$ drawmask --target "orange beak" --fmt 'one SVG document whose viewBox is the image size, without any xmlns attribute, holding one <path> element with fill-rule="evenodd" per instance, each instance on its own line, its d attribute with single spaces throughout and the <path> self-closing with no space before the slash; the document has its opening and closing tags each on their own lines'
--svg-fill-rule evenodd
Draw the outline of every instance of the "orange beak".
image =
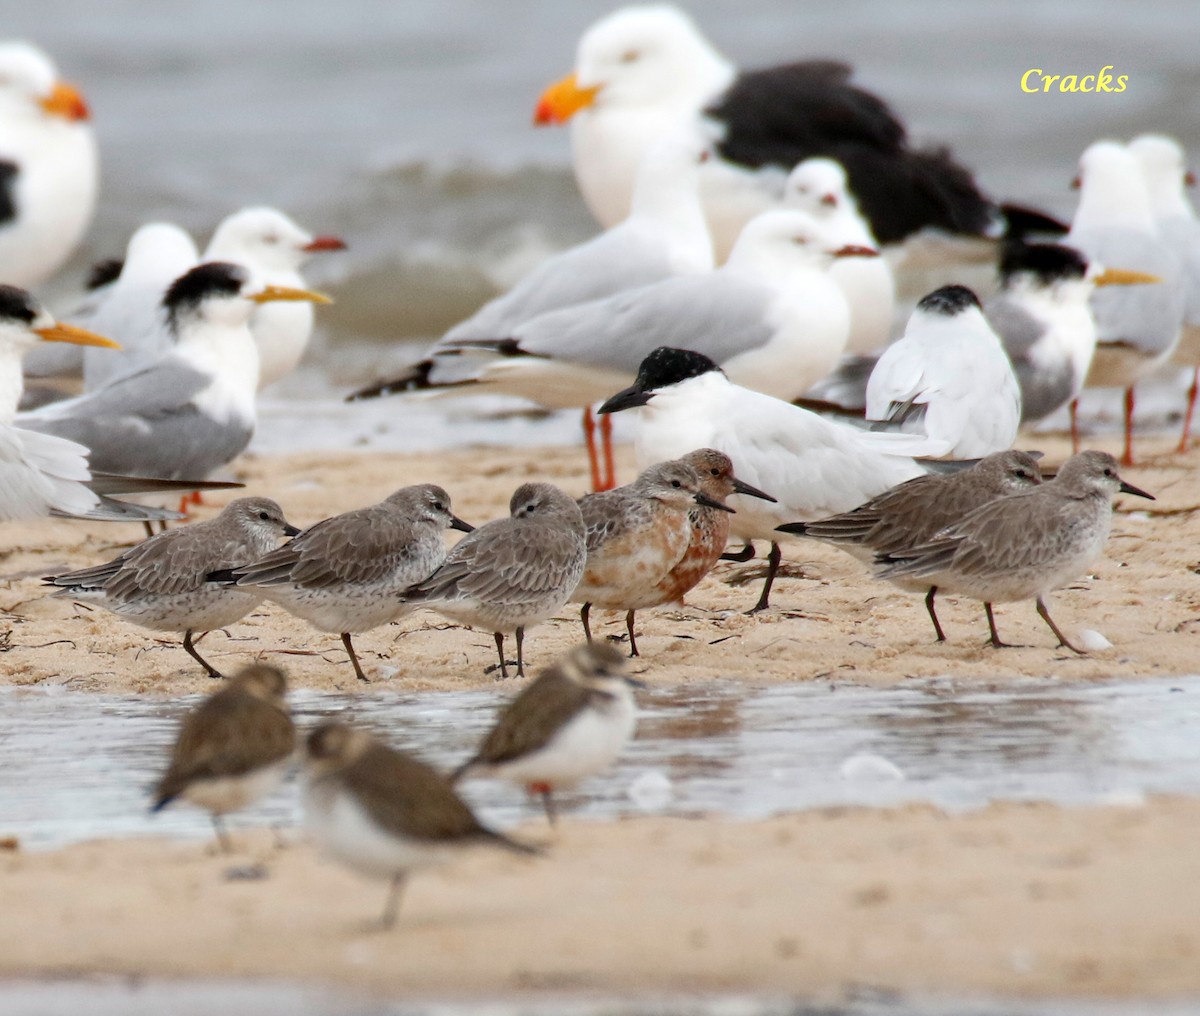
<svg viewBox="0 0 1200 1016">
<path fill-rule="evenodd" d="M 112 340 L 69 324 L 55 322 L 53 326 L 32 329 L 44 341 L 53 341 L 104 348 L 121 349 L 120 345 Z"/>
<path fill-rule="evenodd" d="M 347 248 L 346 242 L 337 237 L 326 235 L 318 235 L 309 243 L 305 245 L 302 249 L 307 252 L 312 252 L 342 250 Z"/>
<path fill-rule="evenodd" d="M 49 96 L 40 100 L 40 105 L 48 114 L 62 117 L 70 121 L 87 120 L 90 116 L 88 106 L 77 89 L 64 82 L 58 82 Z"/>
<path fill-rule="evenodd" d="M 575 74 L 573 73 L 550 86 L 542 93 L 535 110 L 533 122 L 539 126 L 562 124 L 569 120 L 577 111 L 592 105 L 601 87 L 580 88 L 577 83 Z"/>
</svg>

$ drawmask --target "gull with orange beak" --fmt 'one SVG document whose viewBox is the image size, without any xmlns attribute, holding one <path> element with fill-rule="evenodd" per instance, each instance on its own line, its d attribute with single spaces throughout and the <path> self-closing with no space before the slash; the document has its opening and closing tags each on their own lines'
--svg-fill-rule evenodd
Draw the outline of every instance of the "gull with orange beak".
<svg viewBox="0 0 1200 1016">
<path fill-rule="evenodd" d="M 601 400 L 607 391 L 630 384 L 645 356 L 659 345 L 673 343 L 701 352 L 719 363 L 737 383 L 787 400 L 799 396 L 833 367 L 844 349 L 849 329 L 849 312 L 844 297 L 828 275 L 828 266 L 841 257 L 876 255 L 874 250 L 843 242 L 805 212 L 781 209 L 763 213 L 748 224 L 727 263 L 710 272 L 687 275 L 537 316 L 506 335 L 490 341 L 463 340 L 457 347 L 480 360 L 471 387 L 521 396 L 552 408 L 580 408 Z M 593 478 L 597 490 L 615 485 L 610 445 L 606 444 L 604 472 Z"/>
<path fill-rule="evenodd" d="M 59 80 L 55 66 L 43 52 L 25 41 L 0 43 L 0 280 L 27 288 L 39 285 L 55 273 L 75 248 L 93 218 L 98 182 L 98 159 L 94 136 L 88 122 L 89 111 L 78 91 Z"/>
<path fill-rule="evenodd" d="M 328 298 L 311 291 L 261 284 L 242 266 L 213 261 L 191 269 L 170 285 L 162 304 L 175 341 L 169 351 L 152 363 L 93 392 L 21 415 L 23 426 L 73 440 L 90 449 L 92 467 L 110 472 L 174 478 L 203 478 L 241 453 L 253 434 L 256 420 L 255 399 L 259 374 L 258 353 L 247 323 L 256 306 L 275 301 L 330 302 Z"/>
<path fill-rule="evenodd" d="M 73 441 L 16 427 L 13 422 L 22 390 L 21 356 L 41 341 L 62 342 L 113 349 L 118 348 L 114 342 L 74 326 L 58 323 L 26 290 L 0 284 L 0 522 L 53 515 L 115 521 L 143 521 L 178 517 L 174 513 L 113 500 L 108 494 L 177 489 L 179 485 L 150 479 L 93 474 L 88 468 L 88 449 Z"/>
<path fill-rule="evenodd" d="M 780 204 L 784 177 L 804 158 L 833 155 L 844 163 L 853 193 L 880 243 L 896 243 L 925 228 L 972 235 L 989 234 L 997 224 L 999 209 L 980 191 L 968 170 L 957 164 L 944 148 L 917 149 L 909 145 L 904 124 L 885 101 L 853 84 L 850 67 L 828 60 L 803 61 L 743 72 L 709 42 L 686 13 L 668 3 L 623 6 L 593 23 L 579 39 L 573 74 L 547 88 L 537 105 L 533 120 L 542 126 L 570 121 L 574 168 L 579 189 L 598 223 L 609 227 L 627 214 L 636 168 L 647 147 L 666 132 L 688 125 L 704 131 L 717 142 L 717 156 L 705 169 L 701 191 L 719 261 L 728 253 L 745 223 L 755 214 Z"/>
</svg>

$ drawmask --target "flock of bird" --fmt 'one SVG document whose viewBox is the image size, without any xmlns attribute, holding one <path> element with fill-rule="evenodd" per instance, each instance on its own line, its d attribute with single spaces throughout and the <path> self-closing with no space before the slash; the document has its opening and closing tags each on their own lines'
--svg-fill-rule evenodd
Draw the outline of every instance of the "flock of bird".
<svg viewBox="0 0 1200 1016">
<path fill-rule="evenodd" d="M 529 684 L 508 706 L 479 753 L 458 772 L 504 774 L 541 794 L 553 819 L 550 794 L 608 766 L 633 732 L 634 705 L 618 652 L 591 639 L 591 607 L 625 612 L 630 655 L 637 655 L 635 612 L 680 601 L 723 557 L 747 560 L 756 540 L 770 543 L 767 578 L 754 611 L 767 609 L 785 541 L 809 537 L 843 547 L 900 588 L 922 594 L 939 640 L 938 591 L 982 601 L 994 647 L 1001 647 L 992 604 L 1032 599 L 1060 645 L 1081 653 L 1052 620 L 1044 600 L 1103 553 L 1117 493 L 1152 496 L 1121 479 L 1113 456 L 1080 449 L 1073 410 L 1085 385 L 1125 389 L 1125 464 L 1132 463 L 1133 386 L 1169 361 L 1200 369 L 1200 227 L 1183 188 L 1191 181 L 1179 143 L 1159 135 L 1090 144 L 1078 163 L 1079 206 L 1070 225 L 989 199 L 944 149 L 917 150 L 886 103 L 855 85 L 847 66 L 819 61 L 739 73 L 674 6 L 622 7 L 583 33 L 572 74 L 546 90 L 534 112 L 537 124 L 571 123 L 576 180 L 603 233 L 550 259 L 444 336 L 406 370 L 349 397 L 509 394 L 584 414 L 593 492 L 578 499 L 544 481 L 521 484 L 506 517 L 474 527 L 455 516 L 447 490 L 423 483 L 299 531 L 268 497 L 237 497 L 212 519 L 156 533 L 111 560 L 47 578 L 59 596 L 102 607 L 143 628 L 182 633 L 184 649 L 213 677 L 222 676 L 195 648 L 199 634 L 235 623 L 265 600 L 341 639 L 358 680 L 367 681 L 352 638 L 423 608 L 495 634 L 499 676 L 508 677 L 505 637 L 515 636 L 517 676 L 525 675 L 524 631 L 577 603 L 586 644 Z M 96 198 L 96 153 L 83 100 L 32 45 L 0 45 L 0 520 L 55 515 L 153 522 L 178 514 L 115 499 L 133 491 L 197 491 L 246 448 L 254 431 L 256 394 L 298 365 L 313 327 L 313 305 L 331 301 L 306 288 L 299 271 L 310 254 L 343 248 L 340 238 L 312 235 L 272 208 L 243 209 L 221 222 L 203 254 L 178 226 L 150 222 L 131 236 L 123 260 L 98 266 L 88 296 L 58 322 L 30 293 L 62 264 L 86 229 Z M 331 722 L 307 735 L 307 815 L 315 840 L 358 869 L 394 880 L 384 923 L 393 920 L 404 874 L 477 841 L 530 849 L 480 825 L 443 775 L 354 729 Z M 230 681 L 187 717 L 155 806 L 183 796 L 222 816 L 266 793 L 292 755 L 295 739 L 279 670 L 257 664 Z M 980 237 L 997 253 L 998 289 L 986 300 L 953 281 L 923 296 L 901 326 L 889 251 L 929 230 Z M 1070 405 L 1077 453 L 1045 482 L 1034 456 L 1011 450 L 1020 426 Z M 636 412 L 637 480 L 616 486 L 610 415 Z M 24 378 L 81 377 L 81 395 L 25 389 Z M 1180 448 L 1185 448 L 1198 385 L 1193 384 Z M 444 530 L 466 533 L 447 550 Z"/>
</svg>

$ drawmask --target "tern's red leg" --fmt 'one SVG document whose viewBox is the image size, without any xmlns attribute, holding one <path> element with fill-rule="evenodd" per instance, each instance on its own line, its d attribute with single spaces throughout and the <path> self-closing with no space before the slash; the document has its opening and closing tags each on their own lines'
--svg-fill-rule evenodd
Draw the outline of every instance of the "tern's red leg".
<svg viewBox="0 0 1200 1016">
<path fill-rule="evenodd" d="M 582 424 L 584 432 L 590 467 L 592 491 L 598 491 L 602 490 L 599 466 L 599 459 L 595 439 L 595 431 L 596 427 L 590 405 L 583 410 Z"/>
<path fill-rule="evenodd" d="M 601 417 L 600 424 L 600 431 L 604 458 L 605 476 L 605 484 L 602 490 L 612 490 L 616 485 L 614 454 L 612 438 L 613 427 L 611 415 L 606 414 Z"/>
<path fill-rule="evenodd" d="M 1194 369 L 1192 385 L 1189 390 L 1187 406 L 1181 438 L 1177 451 L 1182 453 L 1187 452 L 1190 435 L 1190 431 L 1197 399 L 1198 392 L 1200 392 L 1200 365 Z"/>
<path fill-rule="evenodd" d="M 1135 403 L 1134 388 L 1131 386 L 1125 390 L 1124 407 L 1125 443 L 1121 464 L 1127 466 L 1134 466 L 1133 447 L 1133 418 Z"/>
</svg>

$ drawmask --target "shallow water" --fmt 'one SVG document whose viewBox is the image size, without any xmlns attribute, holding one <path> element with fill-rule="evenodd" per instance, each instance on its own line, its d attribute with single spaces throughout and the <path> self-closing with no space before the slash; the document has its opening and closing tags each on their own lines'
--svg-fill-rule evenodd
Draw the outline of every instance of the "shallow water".
<svg viewBox="0 0 1200 1016">
<path fill-rule="evenodd" d="M 128 981 L 88 979 L 83 981 L 21 982 L 5 984 L 1 998 L 12 1011 L 32 1016 L 86 1012 L 91 1016 L 157 1016 L 168 1011 L 174 1016 L 210 1016 L 215 1012 L 253 1012 L 258 1016 L 1133 1016 L 1149 1011 L 1139 1002 L 1075 1000 L 911 999 L 868 991 L 844 1002 L 815 1003 L 792 999 L 735 995 L 714 996 L 604 997 L 496 998 L 479 1001 L 413 1000 L 393 1001 L 284 982 L 260 981 Z M 1196 1012 L 1195 1001 L 1154 1001 L 1155 1016 L 1188 1016 Z"/>
<path fill-rule="evenodd" d="M 573 814 L 594 820 L 641 813 L 680 815 L 712 813 L 747 818 L 833 805 L 885 806 L 921 800 L 955 812 L 1000 800 L 1050 801 L 1067 805 L 1140 803 L 1148 793 L 1200 794 L 1200 678 L 1078 685 L 1032 680 L 988 688 L 942 680 L 885 690 L 849 685 L 810 684 L 752 688 L 731 684 L 678 687 L 642 693 L 638 736 L 615 770 L 594 778 L 560 803 Z M 46 848 L 95 837 L 159 834 L 190 837 L 211 835 L 206 817 L 183 804 L 149 817 L 146 798 L 173 737 L 176 719 L 189 702 L 75 693 L 60 688 L 0 691 L 0 834 L 17 836 L 28 848 Z M 410 694 L 390 690 L 356 695 L 298 692 L 292 702 L 302 728 L 334 714 L 364 725 L 443 768 L 463 761 L 492 721 L 499 694 L 488 691 Z M 517 788 L 496 781 L 471 780 L 463 792 L 489 821 L 503 828 L 529 816 L 534 808 Z M 270 799 L 233 819 L 233 825 L 291 824 L 297 816 L 295 780 Z"/>
</svg>

